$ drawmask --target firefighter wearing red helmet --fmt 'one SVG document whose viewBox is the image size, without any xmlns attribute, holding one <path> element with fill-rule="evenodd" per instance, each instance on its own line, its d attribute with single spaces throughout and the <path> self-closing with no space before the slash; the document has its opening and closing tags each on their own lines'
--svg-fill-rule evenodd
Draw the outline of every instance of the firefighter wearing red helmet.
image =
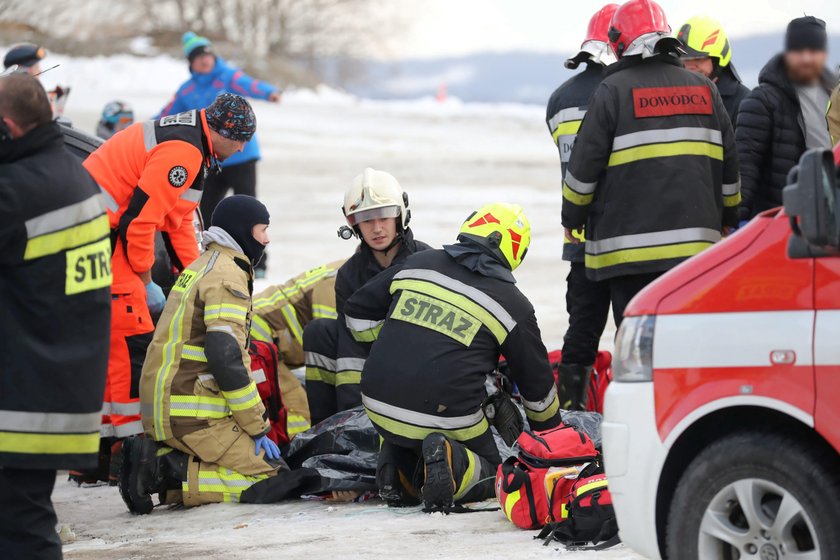
<svg viewBox="0 0 840 560">
<path fill-rule="evenodd" d="M 636 293 L 666 271 L 718 241 L 737 224 L 737 209 L 741 196 L 733 129 L 718 91 L 706 77 L 686 70 L 678 59 L 680 43 L 672 35 L 663 9 L 652 0 L 630 0 L 617 9 L 610 24 L 609 41 L 619 62 L 606 69 L 604 79 L 598 86 L 581 127 L 566 171 L 563 188 L 562 222 L 570 242 L 581 243 L 571 232 L 586 225 L 585 262 L 588 279 L 608 283 L 615 322 L 620 323 L 625 307 Z"/>
<path fill-rule="evenodd" d="M 566 280 L 566 306 L 569 317 L 569 327 L 565 334 L 559 376 L 560 403 L 567 409 L 585 409 L 588 384 L 601 336 L 606 325 L 610 307 L 609 284 L 587 280 L 583 244 L 573 244 L 567 240 L 563 247 L 563 260 L 570 261 L 570 270 Z M 585 68 L 558 87 L 549 99 L 546 114 L 546 122 L 560 157 L 562 171 L 564 175 L 578 131 L 591 99 L 602 78 L 604 68 L 617 61 L 607 38 L 611 20 L 619 4 L 607 4 L 592 16 L 584 39 L 577 54 L 564 63 L 567 68 L 574 69 L 585 63 Z M 584 239 L 583 229 L 572 232 L 579 241 Z"/>
</svg>

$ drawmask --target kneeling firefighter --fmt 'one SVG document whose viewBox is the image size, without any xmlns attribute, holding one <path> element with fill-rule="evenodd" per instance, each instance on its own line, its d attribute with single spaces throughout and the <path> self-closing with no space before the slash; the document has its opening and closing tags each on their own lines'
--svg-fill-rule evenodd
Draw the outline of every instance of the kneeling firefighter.
<svg viewBox="0 0 840 560">
<path fill-rule="evenodd" d="M 461 227 L 457 244 L 412 255 L 400 266 L 379 275 L 355 293 L 346 303 L 346 323 L 358 339 L 376 338 L 362 374 L 362 400 L 369 417 L 383 438 L 377 470 L 377 483 L 382 497 L 392 505 L 416 503 L 421 497 L 427 511 L 450 511 L 456 503 L 484 500 L 494 495 L 493 475 L 501 459 L 483 409 L 486 376 L 496 369 L 501 352 L 509 360 L 531 428 L 547 429 L 560 424 L 559 403 L 554 380 L 531 302 L 517 289 L 512 271 L 522 262 L 530 243 L 530 226 L 521 207 L 497 202 L 474 211 Z"/>
<path fill-rule="evenodd" d="M 254 264 L 259 262 L 268 239 L 269 213 L 255 198 L 237 194 L 220 202 L 212 217 L 212 227 L 203 235 L 207 251 L 182 273 L 171 292 L 158 324 L 144 364 L 140 382 L 142 419 L 146 437 L 132 437 L 123 445 L 123 466 L 119 480 L 120 492 L 130 511 L 141 514 L 150 513 L 153 507 L 151 494 L 161 493 L 163 502 L 193 506 L 206 503 L 238 501 L 240 494 L 252 484 L 272 476 L 284 465 L 277 445 L 267 437 L 270 429 L 255 382 L 251 379 L 247 339 L 251 313 L 251 294 Z"/>
<path fill-rule="evenodd" d="M 361 405 L 359 384 L 362 371 L 372 340 L 355 341 L 345 326 L 343 307 L 347 299 L 370 279 L 393 265 L 403 262 L 410 254 L 430 248 L 426 244 L 415 240 L 408 225 L 411 217 L 407 195 L 393 176 L 385 172 L 368 168 L 356 177 L 345 195 L 343 210 L 348 225 L 341 228 L 338 233 L 343 239 L 358 238 L 362 241 L 354 255 L 339 268 L 335 280 L 335 304 L 337 319 L 324 318 L 314 320 L 305 327 L 303 336 L 306 366 L 306 389 L 313 425 L 338 412 Z"/>
</svg>

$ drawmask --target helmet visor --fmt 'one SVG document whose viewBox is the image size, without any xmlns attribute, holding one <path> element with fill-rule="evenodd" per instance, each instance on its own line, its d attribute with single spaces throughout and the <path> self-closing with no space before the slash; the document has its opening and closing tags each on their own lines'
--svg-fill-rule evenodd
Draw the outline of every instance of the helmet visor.
<svg viewBox="0 0 840 560">
<path fill-rule="evenodd" d="M 355 226 L 360 223 L 376 219 L 397 218 L 400 214 L 400 206 L 386 206 L 377 208 L 358 211 L 347 215 L 347 221 L 350 226 Z"/>
</svg>

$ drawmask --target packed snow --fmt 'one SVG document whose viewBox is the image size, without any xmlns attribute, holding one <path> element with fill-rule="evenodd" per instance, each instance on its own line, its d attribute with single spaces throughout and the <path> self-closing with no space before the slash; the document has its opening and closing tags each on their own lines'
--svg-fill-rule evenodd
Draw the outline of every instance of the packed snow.
<svg viewBox="0 0 840 560">
<path fill-rule="evenodd" d="M 533 302 L 547 347 L 560 347 L 567 324 L 564 296 L 568 265 L 560 260 L 562 247 L 560 165 L 544 121 L 542 106 L 469 104 L 452 99 L 442 104 L 430 99 L 397 102 L 367 101 L 325 88 L 314 91 L 288 91 L 280 105 L 255 102 L 263 158 L 259 166 L 259 195 L 272 213 L 269 277 L 256 287 L 285 280 L 311 267 L 350 255 L 355 244 L 337 238 L 336 231 L 343 221 L 340 209 L 344 191 L 354 176 L 368 166 L 392 172 L 410 195 L 415 237 L 436 246 L 453 241 L 459 226 L 468 213 L 485 202 L 505 201 L 521 203 L 530 218 L 533 238 L 527 259 L 517 273 L 520 288 Z M 501 558 L 640 559 L 623 546 L 603 552 L 570 552 L 532 540 L 535 533 L 517 529 L 498 511 L 445 516 L 424 514 L 416 510 L 390 510 L 377 501 L 360 504 L 297 501 L 267 506 L 222 504 L 170 511 L 159 508 L 151 516 L 137 517 L 129 515 L 114 487 L 77 488 L 60 475 L 54 496 L 60 522 L 74 541 L 64 547 L 67 559 L 178 558 L 393 558 Z M 52 54 L 47 62 L 62 64 L 42 77 L 45 84 L 72 87 L 65 114 L 80 128 L 93 131 L 101 107 L 113 98 L 131 102 L 141 119 L 157 112 L 188 74 L 185 62 L 165 57 L 145 58 L 118 56 L 107 58 L 72 59 Z M 601 345 L 609 349 L 614 332 L 610 323 Z"/>
</svg>

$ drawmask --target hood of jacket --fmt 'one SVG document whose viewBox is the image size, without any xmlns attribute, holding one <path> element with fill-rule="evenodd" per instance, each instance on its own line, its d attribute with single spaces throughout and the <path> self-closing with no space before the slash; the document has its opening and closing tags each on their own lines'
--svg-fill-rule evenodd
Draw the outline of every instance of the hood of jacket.
<svg viewBox="0 0 840 560">
<path fill-rule="evenodd" d="M 209 86 L 216 80 L 221 79 L 223 73 L 228 70 L 229 66 L 227 62 L 216 54 L 215 59 L 215 66 L 209 73 L 198 73 L 190 69 L 191 77 L 192 81 L 201 86 Z"/>
<path fill-rule="evenodd" d="M 770 59 L 760 72 L 758 79 L 760 84 L 767 84 L 775 87 L 783 91 L 793 100 L 798 104 L 798 98 L 794 84 L 788 78 L 784 62 L 784 53 L 779 53 Z M 831 91 L 832 87 L 836 82 L 836 77 L 827 67 L 823 72 L 820 78 L 820 83 L 827 92 Z"/>
<path fill-rule="evenodd" d="M 0 142 L 0 163 L 11 163 L 43 150 L 63 148 L 63 136 L 58 124 L 54 122 L 50 122 L 33 129 L 21 137 L 2 142 Z"/>
<path fill-rule="evenodd" d="M 459 264 L 472 271 L 488 277 L 495 278 L 510 283 L 517 283 L 511 271 L 505 265 L 500 262 L 498 258 L 489 252 L 482 246 L 467 239 L 463 239 L 452 245 L 444 245 L 443 250 L 448 254 Z"/>
</svg>

